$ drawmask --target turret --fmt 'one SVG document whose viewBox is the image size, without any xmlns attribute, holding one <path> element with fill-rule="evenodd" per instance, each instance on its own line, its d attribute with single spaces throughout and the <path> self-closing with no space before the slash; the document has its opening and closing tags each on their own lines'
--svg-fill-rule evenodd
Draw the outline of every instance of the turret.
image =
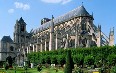
<svg viewBox="0 0 116 73">
<path fill-rule="evenodd" d="M 114 26 L 113 29 L 110 29 L 109 38 L 109 46 L 113 46 L 114 44 Z"/>
<path fill-rule="evenodd" d="M 101 25 L 98 25 L 98 29 L 97 36 L 97 46 L 100 47 L 101 45 Z"/>
</svg>

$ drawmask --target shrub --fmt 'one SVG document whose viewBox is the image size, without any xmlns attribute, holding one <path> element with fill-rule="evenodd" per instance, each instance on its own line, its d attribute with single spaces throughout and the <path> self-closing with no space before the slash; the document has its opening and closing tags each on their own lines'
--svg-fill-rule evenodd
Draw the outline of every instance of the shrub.
<svg viewBox="0 0 116 73">
<path fill-rule="evenodd" d="M 47 64 L 51 64 L 51 60 L 50 56 L 46 56 L 45 61 Z"/>
<path fill-rule="evenodd" d="M 111 73 L 116 73 L 116 66 L 113 66 L 111 69 Z"/>
<path fill-rule="evenodd" d="M 94 61 L 95 59 L 94 65 L 98 66 L 96 67 L 101 67 L 103 63 L 102 62 L 102 58 L 101 54 L 97 54 L 99 55 L 95 56 L 95 57 Z"/>
<path fill-rule="evenodd" d="M 84 60 L 84 64 L 89 65 L 89 66 L 94 64 L 94 57 L 91 55 L 87 55 L 89 56 L 85 56 Z"/>
<path fill-rule="evenodd" d="M 108 65 L 110 66 L 114 66 L 116 62 L 116 54 L 111 54 L 107 57 Z"/>
<path fill-rule="evenodd" d="M 66 62 L 66 59 L 64 55 L 60 55 L 56 57 L 58 57 L 58 62 L 63 68 L 63 66 Z"/>
<path fill-rule="evenodd" d="M 78 55 L 74 55 L 73 58 L 74 63 L 78 65 L 83 65 L 83 55 L 81 54 L 76 54 Z"/>
<path fill-rule="evenodd" d="M 116 62 L 116 59 L 114 55 L 116 55 L 116 46 L 111 46 L 113 47 L 109 46 L 102 46 L 104 47 L 99 47 L 83 48 L 75 48 L 77 49 L 70 48 L 73 58 L 74 63 L 81 65 L 85 63 L 86 65 L 93 64 L 97 65 L 97 67 L 101 67 L 104 62 L 104 65 L 108 65 L 107 64 L 111 67 L 112 65 L 113 67 Z M 67 48 L 66 50 L 62 49 L 57 49 L 59 50 L 51 51 L 37 52 L 29 53 L 27 56 L 29 61 L 32 62 L 40 63 L 44 64 L 49 61 L 50 64 L 50 62 L 54 63 L 56 60 L 56 58 L 59 65 L 60 63 L 62 67 L 64 65 L 66 61 L 65 57 L 67 53 Z M 111 54 L 115 54 L 113 55 L 111 57 Z M 54 56 L 54 58 L 51 57 Z M 85 56 L 85 60 L 84 58 Z M 90 63 L 89 61 L 90 59 Z"/>
<path fill-rule="evenodd" d="M 64 73 L 72 73 L 72 62 L 71 58 L 72 60 L 71 55 L 71 51 L 69 50 L 68 49 L 66 59 L 66 63 L 64 71 Z"/>
<path fill-rule="evenodd" d="M 51 59 L 51 63 L 56 65 L 57 64 L 58 64 L 56 56 L 52 56 Z"/>
</svg>

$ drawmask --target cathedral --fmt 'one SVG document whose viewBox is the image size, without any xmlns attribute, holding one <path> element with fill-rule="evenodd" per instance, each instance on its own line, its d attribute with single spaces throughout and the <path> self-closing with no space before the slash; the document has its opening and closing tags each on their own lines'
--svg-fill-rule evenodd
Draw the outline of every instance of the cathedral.
<svg viewBox="0 0 116 73">
<path fill-rule="evenodd" d="M 25 21 L 24 21 L 22 17 L 18 20 L 16 20 L 16 23 L 14 27 L 14 46 L 17 50 L 19 52 L 18 55 L 19 63 L 24 62 L 23 60 L 27 59 L 25 57 L 27 53 L 35 52 L 39 52 L 55 50 L 59 49 L 74 48 L 83 47 L 87 47 L 98 46 L 98 47 L 106 45 L 113 46 L 114 44 L 114 28 L 111 29 L 109 35 L 110 36 L 107 36 L 103 33 L 101 29 L 101 25 L 96 26 L 93 22 L 94 19 L 93 14 L 89 14 L 83 5 L 81 5 L 73 10 L 68 12 L 65 14 L 55 18 L 52 15 L 52 18 L 43 18 L 41 21 L 41 26 L 36 29 L 34 29 L 29 32 L 26 31 L 26 25 L 27 25 Z"/>
</svg>

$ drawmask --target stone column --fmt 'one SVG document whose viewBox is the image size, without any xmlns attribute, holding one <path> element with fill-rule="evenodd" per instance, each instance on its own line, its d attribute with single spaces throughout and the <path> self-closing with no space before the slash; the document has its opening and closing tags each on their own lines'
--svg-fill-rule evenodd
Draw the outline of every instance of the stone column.
<svg viewBox="0 0 116 73">
<path fill-rule="evenodd" d="M 29 54 L 30 52 L 30 45 L 29 47 Z"/>
<path fill-rule="evenodd" d="M 69 46 L 68 42 L 69 38 L 68 39 L 69 35 L 67 33 L 66 43 L 65 44 L 65 48 L 64 49 L 68 48 L 68 44 Z"/>
<path fill-rule="evenodd" d="M 90 40 L 88 38 L 87 42 L 86 47 L 90 47 Z"/>
<path fill-rule="evenodd" d="M 36 52 L 38 52 L 38 43 L 36 46 Z"/>
<path fill-rule="evenodd" d="M 42 52 L 43 46 L 42 42 L 43 44 L 42 39 L 41 37 L 41 39 L 40 50 L 40 52 Z"/>
<path fill-rule="evenodd" d="M 49 51 L 53 50 L 54 49 L 53 44 L 54 44 L 53 41 L 54 40 L 53 37 L 53 33 L 50 33 L 50 37 L 49 44 Z"/>
<path fill-rule="evenodd" d="M 78 33 L 76 31 L 75 42 L 75 48 L 79 47 L 78 46 L 78 41 L 79 43 L 78 37 Z"/>
<path fill-rule="evenodd" d="M 35 52 L 35 48 L 33 44 L 33 52 Z"/>
<path fill-rule="evenodd" d="M 45 52 L 47 48 L 46 38 L 45 41 Z"/>
<path fill-rule="evenodd" d="M 49 47 L 49 51 L 55 49 L 54 42 L 54 22 L 53 21 L 54 17 L 52 15 L 52 22 L 50 28 L 50 34 Z"/>
<path fill-rule="evenodd" d="M 55 48 L 57 51 L 58 47 L 58 37 L 57 39 L 58 35 L 56 32 L 56 43 Z"/>
<path fill-rule="evenodd" d="M 75 35 L 75 47 L 76 49 L 79 45 L 79 36 L 78 33 L 79 35 L 78 31 L 78 27 L 79 23 L 78 26 L 76 23 Z"/>
<path fill-rule="evenodd" d="M 29 53 L 29 47 L 27 47 L 27 53 Z"/>
</svg>

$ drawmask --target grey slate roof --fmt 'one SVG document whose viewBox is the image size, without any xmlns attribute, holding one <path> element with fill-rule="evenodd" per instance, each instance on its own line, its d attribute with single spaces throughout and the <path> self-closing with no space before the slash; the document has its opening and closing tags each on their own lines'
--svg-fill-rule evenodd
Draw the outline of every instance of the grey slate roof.
<svg viewBox="0 0 116 73">
<path fill-rule="evenodd" d="M 11 36 L 3 36 L 3 39 L 2 37 L 1 41 L 6 42 L 11 42 L 12 44 L 13 40 L 9 37 Z"/>
<path fill-rule="evenodd" d="M 16 21 L 21 24 L 19 25 L 26 25 L 26 24 L 22 17 L 18 20 L 20 21 Z"/>
<path fill-rule="evenodd" d="M 70 20 L 72 18 L 82 16 L 91 16 L 86 10 L 83 5 L 81 6 L 80 6 L 77 8 L 63 15 L 58 17 L 53 20 L 54 24 L 54 25 L 58 25 L 58 24 L 63 22 L 66 21 Z M 50 21 L 44 24 L 40 27 L 34 30 L 33 29 L 33 33 L 41 32 L 41 31 L 46 29 L 50 27 L 52 23 L 52 21 Z"/>
</svg>

